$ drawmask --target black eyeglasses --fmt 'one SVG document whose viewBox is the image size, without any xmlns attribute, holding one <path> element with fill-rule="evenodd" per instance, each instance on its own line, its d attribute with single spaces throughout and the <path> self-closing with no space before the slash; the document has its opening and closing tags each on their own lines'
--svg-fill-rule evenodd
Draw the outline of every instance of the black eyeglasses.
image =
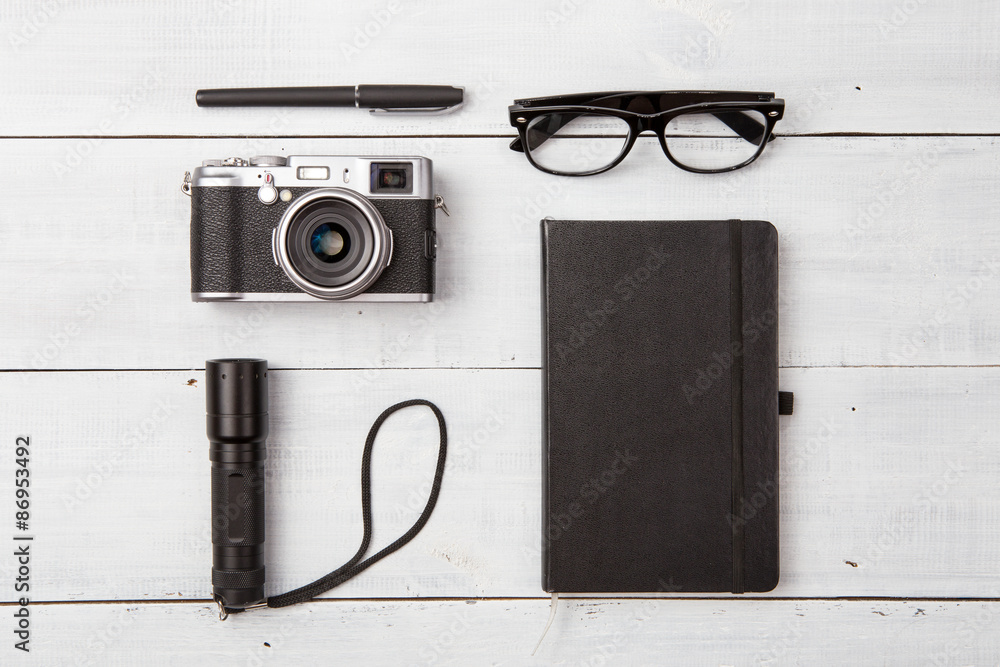
<svg viewBox="0 0 1000 667">
<path fill-rule="evenodd" d="M 519 136 L 509 147 L 515 151 L 524 152 L 531 164 L 542 171 L 559 175 L 585 176 L 604 172 L 619 164 L 629 152 L 642 132 L 654 131 L 667 158 L 681 169 L 698 173 L 715 173 L 731 171 L 745 166 L 757 159 L 773 136 L 774 124 L 783 117 L 784 99 L 775 99 L 773 93 L 744 92 L 650 91 L 590 93 L 518 100 L 509 108 L 510 124 L 518 129 Z"/>
</svg>

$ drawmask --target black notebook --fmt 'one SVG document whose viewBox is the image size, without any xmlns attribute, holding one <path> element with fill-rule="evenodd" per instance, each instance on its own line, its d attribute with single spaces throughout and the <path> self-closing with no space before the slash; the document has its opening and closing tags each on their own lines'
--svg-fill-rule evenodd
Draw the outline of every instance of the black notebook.
<svg viewBox="0 0 1000 667">
<path fill-rule="evenodd" d="M 544 338 L 543 587 L 547 592 L 759 592 L 774 589 L 778 579 L 778 537 L 777 234 L 771 223 L 760 221 L 542 221 Z"/>
</svg>

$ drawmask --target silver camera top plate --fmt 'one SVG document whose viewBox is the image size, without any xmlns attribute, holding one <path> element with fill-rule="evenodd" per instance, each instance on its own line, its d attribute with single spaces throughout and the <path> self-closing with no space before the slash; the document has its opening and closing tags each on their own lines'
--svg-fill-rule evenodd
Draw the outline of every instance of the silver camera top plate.
<svg viewBox="0 0 1000 667">
<path fill-rule="evenodd" d="M 261 187 L 267 174 L 271 175 L 271 184 L 276 188 L 322 188 L 337 187 L 352 190 L 368 197 L 418 199 L 433 199 L 432 161 L 424 156 L 293 156 L 285 158 L 261 156 L 248 159 L 232 158 L 221 160 L 207 160 L 204 165 L 195 169 L 190 186 L 195 187 Z M 372 164 L 398 165 L 406 163 L 412 164 L 412 187 L 408 193 L 373 191 L 371 180 Z"/>
</svg>

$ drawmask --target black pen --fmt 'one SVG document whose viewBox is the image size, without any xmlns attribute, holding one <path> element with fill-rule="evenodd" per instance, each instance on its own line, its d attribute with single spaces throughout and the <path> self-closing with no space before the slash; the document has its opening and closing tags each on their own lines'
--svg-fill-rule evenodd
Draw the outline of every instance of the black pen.
<svg viewBox="0 0 1000 667">
<path fill-rule="evenodd" d="M 244 106 L 269 106 L 353 107 L 370 109 L 372 113 L 386 112 L 441 113 L 453 111 L 462 105 L 464 98 L 464 87 L 429 85 L 356 85 L 352 86 L 249 88 L 215 89 L 198 90 L 196 94 L 197 105 L 201 107 Z"/>
</svg>

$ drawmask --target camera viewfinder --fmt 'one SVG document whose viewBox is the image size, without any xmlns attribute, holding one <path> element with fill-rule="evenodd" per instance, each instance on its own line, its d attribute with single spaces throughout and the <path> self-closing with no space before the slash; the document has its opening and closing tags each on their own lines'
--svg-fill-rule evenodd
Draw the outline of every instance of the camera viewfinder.
<svg viewBox="0 0 1000 667">
<path fill-rule="evenodd" d="M 371 176 L 370 191 L 372 195 L 381 193 L 390 194 L 408 194 L 413 192 L 413 163 L 371 163 Z"/>
</svg>

